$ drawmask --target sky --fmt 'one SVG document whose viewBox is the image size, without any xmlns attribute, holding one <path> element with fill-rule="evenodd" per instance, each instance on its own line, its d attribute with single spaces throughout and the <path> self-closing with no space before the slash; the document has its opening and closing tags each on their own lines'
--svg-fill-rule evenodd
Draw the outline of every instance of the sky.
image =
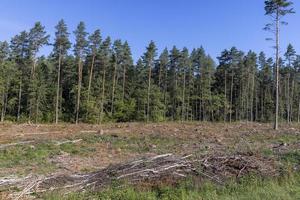
<svg viewBox="0 0 300 200">
<path fill-rule="evenodd" d="M 187 47 L 190 49 L 203 46 L 208 54 L 215 58 L 220 55 L 221 51 L 235 46 L 244 51 L 252 50 L 256 52 L 265 51 L 268 56 L 273 56 L 272 43 L 264 39 L 271 35 L 263 30 L 264 25 L 269 22 L 269 18 L 264 15 L 264 0 L 144 0 L 0 0 L 0 40 L 10 40 L 15 35 L 24 30 L 29 30 L 37 20 L 44 25 L 52 40 L 55 31 L 54 27 L 60 19 L 64 19 L 68 25 L 69 31 L 72 33 L 80 21 L 85 21 L 88 32 L 92 32 L 96 29 L 100 29 L 104 38 L 110 35 L 113 40 L 118 39 L 127 40 L 131 47 L 133 56 L 136 61 L 143 54 L 148 43 L 152 40 L 157 44 L 159 54 L 166 47 L 170 49 L 175 45 L 179 48 Z M 300 53 L 300 1 L 294 0 L 295 14 L 285 17 L 290 24 L 282 29 L 281 36 L 282 53 L 284 52 L 288 43 L 292 43 L 296 50 Z M 45 54 L 49 52 L 49 47 L 42 50 Z M 71 40 L 74 39 L 72 35 Z"/>
</svg>

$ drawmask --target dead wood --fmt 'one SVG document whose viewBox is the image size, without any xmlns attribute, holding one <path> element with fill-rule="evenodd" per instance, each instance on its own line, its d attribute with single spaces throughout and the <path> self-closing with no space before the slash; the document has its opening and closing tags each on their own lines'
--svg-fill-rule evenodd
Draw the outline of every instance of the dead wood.
<svg viewBox="0 0 300 200">
<path fill-rule="evenodd" d="M 255 174 L 263 176 L 273 176 L 277 175 L 272 161 L 259 157 L 239 155 L 208 156 L 200 159 L 192 155 L 185 156 L 181 157 L 170 154 L 165 154 L 147 158 L 143 158 L 130 162 L 121 164 L 113 165 L 93 173 L 66 175 L 57 175 L 46 177 L 27 177 L 23 179 L 18 179 L 14 177 L 5 179 L 0 179 L 0 187 L 16 186 L 23 191 L 14 195 L 17 197 L 33 193 L 39 193 L 56 190 L 64 190 L 64 192 L 73 191 L 85 191 L 87 190 L 98 191 L 110 186 L 115 182 L 133 185 L 147 184 L 156 185 L 165 181 L 172 184 L 178 183 L 179 181 L 188 177 L 199 178 L 199 180 L 208 179 L 218 184 L 223 184 L 227 178 L 239 178 L 248 174 Z"/>
<path fill-rule="evenodd" d="M 34 141 L 24 141 L 15 143 L 4 144 L 0 145 L 0 150 L 2 149 L 6 149 L 5 148 L 19 145 L 22 145 L 34 143 Z"/>
</svg>

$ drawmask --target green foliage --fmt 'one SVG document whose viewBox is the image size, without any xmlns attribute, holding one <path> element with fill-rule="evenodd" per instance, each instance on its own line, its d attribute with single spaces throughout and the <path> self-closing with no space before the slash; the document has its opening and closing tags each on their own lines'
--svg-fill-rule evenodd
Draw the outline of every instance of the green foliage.
<svg viewBox="0 0 300 200">
<path fill-rule="evenodd" d="M 29 121 L 38 123 L 56 121 L 59 115 L 59 120 L 63 122 L 75 122 L 98 123 L 110 121 L 124 122 L 131 121 L 153 121 L 158 122 L 168 120 L 195 121 L 237 121 L 242 120 L 268 122 L 274 119 L 275 86 L 274 61 L 262 52 L 258 56 L 252 51 L 245 53 L 235 47 L 222 51 L 217 64 L 205 51 L 204 47 L 194 48 L 191 52 L 184 46 L 181 50 L 175 46 L 170 50 L 164 49 L 159 56 L 155 44 L 152 40 L 139 60 L 134 65 L 129 42 L 118 39 L 113 42 L 109 36 L 103 40 L 99 28 L 89 35 L 86 31 L 85 22 L 80 22 L 74 32 L 75 37 L 74 52 L 70 52 L 71 43 L 69 39 L 70 35 L 64 20 L 60 20 L 56 26 L 53 50 L 49 57 L 39 56 L 39 50 L 48 43 L 49 38 L 44 27 L 38 22 L 28 31 L 23 31 L 12 38 L 10 43 L 6 42 L 0 42 L 0 102 L 1 120 L 10 120 L 22 122 Z M 292 121 L 300 121 L 299 99 L 300 95 L 300 58 L 290 43 L 284 55 L 285 59 L 280 58 L 280 90 L 283 94 L 280 98 L 280 117 Z M 271 7 L 279 4 L 282 15 L 292 12 L 290 2 L 282 0 L 278 1 L 268 0 L 266 12 L 273 15 L 275 11 Z"/>
<path fill-rule="evenodd" d="M 115 102 L 115 110 L 116 110 L 113 116 L 114 119 L 118 122 L 127 122 L 133 120 L 135 116 L 135 112 L 136 104 L 134 99 L 130 99 L 130 100 L 123 101 L 119 101 Z"/>
</svg>

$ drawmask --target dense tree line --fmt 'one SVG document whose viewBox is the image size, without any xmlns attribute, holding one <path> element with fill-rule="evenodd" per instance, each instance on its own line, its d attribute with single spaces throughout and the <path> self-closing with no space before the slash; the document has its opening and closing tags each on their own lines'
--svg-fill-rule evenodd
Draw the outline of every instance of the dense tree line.
<svg viewBox="0 0 300 200">
<path fill-rule="evenodd" d="M 99 29 L 90 34 L 86 32 L 85 24 L 81 21 L 74 32 L 75 41 L 72 45 L 69 39 L 70 33 L 63 19 L 57 25 L 54 40 L 50 42 L 50 38 L 42 24 L 38 22 L 28 31 L 24 31 L 13 37 L 10 42 L 0 42 L 0 104 L 1 120 L 44 122 L 79 122 L 100 123 L 108 121 L 154 121 L 175 120 L 190 121 L 194 120 L 205 121 L 226 121 L 230 122 L 242 120 L 268 122 L 274 119 L 276 82 L 276 62 L 271 58 L 267 58 L 264 52 L 257 54 L 252 51 L 245 53 L 235 47 L 223 51 L 218 58 L 218 64 L 206 53 L 203 46 L 190 51 L 186 48 L 179 49 L 175 46 L 171 49 L 165 49 L 159 53 L 154 42 L 150 42 L 141 58 L 134 64 L 129 44 L 125 41 L 118 40 L 112 41 L 110 37 L 103 38 Z M 279 59 L 279 115 L 281 120 L 289 122 L 300 122 L 300 59 L 292 45 L 288 45 L 284 56 Z M 41 46 L 50 45 L 54 48 L 48 57 L 38 56 Z"/>
</svg>

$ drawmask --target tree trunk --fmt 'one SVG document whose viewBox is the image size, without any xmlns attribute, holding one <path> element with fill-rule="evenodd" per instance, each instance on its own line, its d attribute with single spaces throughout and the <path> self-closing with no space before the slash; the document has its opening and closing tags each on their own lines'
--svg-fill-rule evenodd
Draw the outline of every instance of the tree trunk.
<svg viewBox="0 0 300 200">
<path fill-rule="evenodd" d="M 276 82 L 275 86 L 276 90 L 275 110 L 275 116 L 274 129 L 277 130 L 278 130 L 278 126 L 279 110 L 279 9 L 277 9 L 276 20 Z"/>
<path fill-rule="evenodd" d="M 4 89 L 2 95 L 2 100 L 1 115 L 1 122 L 4 122 L 4 117 L 5 113 L 4 115 L 5 107 L 5 97 L 6 95 Z"/>
<path fill-rule="evenodd" d="M 249 101 L 251 101 L 251 97 L 250 84 L 250 71 L 248 67 L 247 74 L 248 72 L 247 81 L 247 86 L 245 94 L 247 98 L 246 99 L 246 119 L 248 124 L 248 122 L 250 117 L 249 116 L 249 106 L 250 108 L 249 103 L 250 105 Z"/>
<path fill-rule="evenodd" d="M 168 76 L 167 72 L 167 68 L 165 68 L 164 84 L 163 89 L 164 87 L 164 101 L 165 109 L 164 118 L 166 121 L 167 115 L 167 110 L 168 112 L 167 105 L 167 76 L 168 78 L 167 74 Z"/>
<path fill-rule="evenodd" d="M 2 123 L 5 119 L 6 113 L 8 100 L 9 88 L 10 84 L 10 80 L 8 80 L 6 84 L 6 89 L 4 89 L 3 108 L 2 107 L 1 119 Z"/>
<path fill-rule="evenodd" d="M 124 102 L 125 94 L 125 90 L 126 76 L 126 67 L 124 64 L 123 71 L 123 77 L 122 92 L 122 102 Z"/>
<path fill-rule="evenodd" d="M 34 114 L 33 113 L 35 112 L 34 109 L 35 106 L 34 106 L 36 99 L 33 98 L 36 98 L 37 94 L 35 94 L 35 97 L 30 97 L 29 102 L 29 108 L 30 106 L 29 113 L 29 120 L 30 122 Z M 33 63 L 33 64 L 31 72 L 31 80 L 29 81 L 33 82 L 35 80 L 35 76 L 36 62 L 35 58 L 34 57 L 32 61 Z M 36 88 L 34 88 L 34 91 L 37 92 Z"/>
<path fill-rule="evenodd" d="M 227 107 L 226 103 L 227 97 L 227 72 L 225 69 L 225 76 L 224 83 L 225 81 L 224 86 L 224 123 L 225 123 L 227 119 L 226 120 L 227 116 Z"/>
<path fill-rule="evenodd" d="M 89 103 L 90 93 L 91 87 L 93 74 L 94 66 L 96 55 L 94 54 L 93 53 L 92 60 L 90 71 L 89 77 L 88 88 L 87 100 Z"/>
<path fill-rule="evenodd" d="M 77 96 L 76 111 L 76 124 L 80 123 L 79 122 L 79 118 L 80 102 L 81 92 L 82 76 L 82 62 L 80 58 L 78 61 L 78 85 Z"/>
<path fill-rule="evenodd" d="M 290 83 L 289 85 L 290 79 L 289 74 L 287 74 L 286 86 L 286 90 L 287 94 L 286 93 L 287 102 L 286 100 L 287 115 L 287 122 L 289 125 L 290 119 Z"/>
<path fill-rule="evenodd" d="M 19 87 L 18 102 L 17 118 L 17 121 L 21 120 L 20 119 L 21 105 L 22 91 L 22 80 L 20 80 Z"/>
<path fill-rule="evenodd" d="M 159 78 L 158 83 L 158 87 L 161 88 L 161 80 L 162 74 L 161 63 L 159 66 L 159 71 L 158 80 Z"/>
<path fill-rule="evenodd" d="M 232 117 L 233 103 L 233 80 L 234 76 L 232 72 L 231 79 L 231 84 L 230 99 L 230 124 L 232 121 Z"/>
<path fill-rule="evenodd" d="M 294 98 L 295 84 L 294 76 L 292 76 L 292 88 L 291 93 L 290 108 L 290 117 L 289 122 L 291 123 L 293 120 L 293 110 Z"/>
<path fill-rule="evenodd" d="M 58 70 L 57 74 L 58 72 L 57 83 L 56 100 L 55 115 L 55 123 L 58 124 L 59 116 L 59 101 L 60 97 L 59 99 L 60 95 L 60 82 L 61 66 L 61 58 L 62 60 L 61 56 L 62 57 L 60 53 L 59 57 L 58 66 Z"/>
<path fill-rule="evenodd" d="M 113 114 L 114 106 L 114 97 L 115 93 L 116 79 L 117 68 L 117 64 L 115 63 L 114 62 L 114 66 L 113 81 L 112 92 L 111 107 L 111 115 Z"/>
<path fill-rule="evenodd" d="M 149 118 L 150 106 L 150 100 L 151 84 L 151 77 L 152 65 L 151 62 L 149 66 L 148 79 L 148 84 L 147 99 L 147 122 L 149 122 Z"/>
<path fill-rule="evenodd" d="M 266 90 L 262 89 L 261 98 L 261 121 L 264 121 L 264 103 L 265 95 L 265 91 Z"/>
<path fill-rule="evenodd" d="M 182 121 L 186 120 L 185 119 L 185 97 L 186 83 L 186 73 L 184 70 L 184 73 L 183 77 L 184 75 L 183 80 L 183 87 L 182 102 Z"/>
<path fill-rule="evenodd" d="M 101 101 L 100 116 L 99 123 L 101 124 L 103 120 L 104 103 L 105 97 L 105 89 L 106 73 L 106 69 L 104 64 L 103 67 L 103 71 L 102 84 L 102 88 Z"/>
<path fill-rule="evenodd" d="M 254 102 L 255 98 L 254 100 L 255 92 L 255 73 L 253 69 L 252 77 L 252 81 L 251 96 L 251 106 L 250 110 L 251 114 L 250 117 L 251 115 L 251 122 L 255 121 L 254 120 L 254 109 L 253 111 L 254 106 Z"/>
<path fill-rule="evenodd" d="M 36 107 L 35 116 L 35 122 L 37 125 L 38 121 L 38 116 L 39 110 L 40 96 L 38 91 L 37 93 Z"/>
</svg>

